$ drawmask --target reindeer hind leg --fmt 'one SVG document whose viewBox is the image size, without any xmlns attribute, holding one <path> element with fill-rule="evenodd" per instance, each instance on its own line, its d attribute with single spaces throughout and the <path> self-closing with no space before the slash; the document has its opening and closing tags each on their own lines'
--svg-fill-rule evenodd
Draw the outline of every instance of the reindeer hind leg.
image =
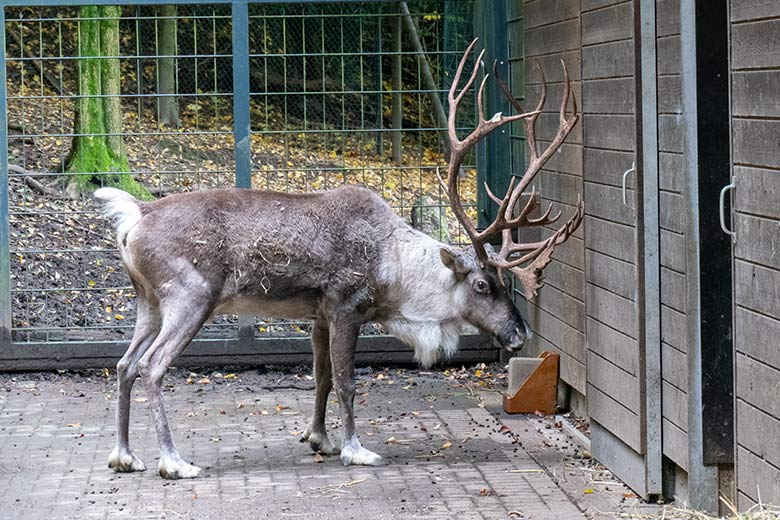
<svg viewBox="0 0 780 520">
<path fill-rule="evenodd" d="M 162 390 L 163 379 L 171 363 L 186 347 L 195 336 L 211 312 L 210 303 L 207 298 L 196 299 L 190 294 L 185 298 L 170 297 L 171 304 L 166 306 L 165 302 L 161 302 L 162 316 L 162 326 L 159 334 L 139 362 L 139 368 L 153 415 L 160 449 L 159 474 L 166 479 L 195 478 L 201 469 L 182 460 L 175 446 L 164 408 Z M 182 305 L 181 301 L 186 301 L 189 305 Z"/>
<path fill-rule="evenodd" d="M 116 418 L 117 441 L 115 447 L 109 456 L 108 467 L 117 472 L 125 472 L 144 471 L 146 467 L 142 460 L 133 453 L 129 445 L 129 429 L 130 399 L 133 386 L 139 374 L 138 362 L 152 343 L 160 331 L 160 323 L 159 310 L 147 300 L 143 291 L 137 288 L 137 316 L 134 334 L 128 349 L 117 365 L 118 383 Z"/>
</svg>

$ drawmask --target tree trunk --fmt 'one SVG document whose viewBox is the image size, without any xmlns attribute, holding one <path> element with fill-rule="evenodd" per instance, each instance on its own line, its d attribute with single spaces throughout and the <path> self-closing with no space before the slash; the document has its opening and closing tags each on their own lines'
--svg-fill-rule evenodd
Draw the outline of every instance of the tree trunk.
<svg viewBox="0 0 780 520">
<path fill-rule="evenodd" d="M 79 75 L 79 97 L 76 102 L 74 124 L 74 136 L 67 171 L 71 173 L 69 187 L 79 191 L 86 191 L 94 184 L 115 185 L 143 199 L 152 198 L 147 190 L 137 183 L 130 174 L 124 173 L 130 171 L 122 137 L 122 113 L 120 93 L 119 34 L 119 18 L 122 8 L 115 6 L 81 6 L 79 12 Z"/>
<path fill-rule="evenodd" d="M 180 125 L 178 102 L 177 98 L 172 95 L 177 93 L 176 88 L 176 61 L 174 57 L 177 53 L 177 5 L 164 5 L 159 7 L 159 14 L 163 17 L 159 22 L 157 49 L 159 55 L 164 57 L 158 59 L 158 92 L 161 96 L 158 100 L 158 122 L 162 124 L 176 127 Z"/>
<path fill-rule="evenodd" d="M 449 160 L 450 151 L 449 146 L 449 141 L 447 129 L 448 125 L 447 117 L 437 91 L 437 85 L 433 78 L 427 56 L 418 35 L 418 29 L 411 15 L 406 2 L 403 1 L 399 4 L 405 29 L 409 35 L 411 43 L 415 51 L 419 67 L 422 73 L 423 84 L 428 94 L 432 107 L 432 116 L 439 130 L 439 137 L 447 159 Z"/>
</svg>

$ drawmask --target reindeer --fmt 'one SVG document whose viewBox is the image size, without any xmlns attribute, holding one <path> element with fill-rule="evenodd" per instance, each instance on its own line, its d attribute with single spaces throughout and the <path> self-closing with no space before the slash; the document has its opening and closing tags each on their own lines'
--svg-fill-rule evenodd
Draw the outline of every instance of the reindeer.
<svg viewBox="0 0 780 520">
<path fill-rule="evenodd" d="M 116 472 L 144 471 L 146 465 L 129 449 L 128 428 L 131 389 L 137 377 L 141 377 L 153 415 L 160 449 L 159 474 L 168 479 L 197 477 L 201 469 L 184 461 L 176 449 L 164 408 L 161 385 L 168 366 L 180 355 L 211 315 L 219 313 L 250 313 L 269 317 L 314 320 L 312 339 L 316 388 L 314 416 L 304 434 L 314 452 L 340 455 L 342 464 L 381 465 L 384 459 L 361 445 L 356 432 L 353 411 L 356 343 L 360 326 L 368 321 L 382 324 L 387 332 L 414 347 L 416 360 L 425 368 L 456 351 L 464 321 L 491 335 L 510 351 L 520 349 L 531 331 L 505 290 L 504 275 L 510 271 L 523 286 L 528 299 L 542 286 L 541 270 L 550 262 L 552 251 L 573 233 L 583 218 L 583 205 L 578 201 L 575 214 L 549 237 L 534 243 L 517 243 L 512 232 L 519 227 L 548 225 L 558 220 L 549 207 L 541 217 L 531 218 L 539 200 L 533 196 L 516 212 L 523 193 L 544 164 L 564 140 L 580 118 L 572 96 L 572 115 L 567 115 L 571 90 L 567 70 L 558 133 L 540 155 L 537 151 L 534 128 L 545 101 L 544 89 L 537 109 L 525 113 L 499 77 L 499 86 L 518 114 L 506 116 L 498 113 L 486 121 L 481 107 L 487 74 L 478 89 L 478 126 L 462 141 L 455 132 L 457 107 L 475 81 L 484 50 L 464 88 L 458 93 L 458 84 L 476 39 L 462 56 L 449 95 L 448 134 L 452 151 L 444 184 L 454 213 L 473 243 L 468 252 L 437 241 L 410 227 L 380 197 L 365 189 L 349 186 L 319 193 L 296 194 L 237 189 L 175 194 L 153 202 L 141 202 L 117 188 L 100 188 L 94 193 L 108 217 L 114 218 L 121 260 L 137 293 L 137 320 L 132 341 L 118 364 L 117 443 L 107 463 Z M 500 126 L 524 119 L 530 151 L 529 167 L 518 183 L 512 181 L 503 199 L 487 191 L 500 208 L 494 222 L 479 232 L 466 215 L 459 195 L 458 172 L 465 155 L 481 139 Z M 334 385 L 340 404 L 342 438 L 340 449 L 330 441 L 325 426 L 326 399 Z M 486 241 L 501 232 L 504 243 L 496 253 Z"/>
</svg>

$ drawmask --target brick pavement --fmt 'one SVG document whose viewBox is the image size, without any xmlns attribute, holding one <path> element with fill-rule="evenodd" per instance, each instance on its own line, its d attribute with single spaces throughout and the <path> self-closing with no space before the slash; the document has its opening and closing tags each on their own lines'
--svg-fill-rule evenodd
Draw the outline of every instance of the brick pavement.
<svg viewBox="0 0 780 520">
<path fill-rule="evenodd" d="M 98 374 L 0 374 L 0 519 L 243 518 L 306 519 L 483 519 L 520 518 L 572 520 L 585 517 L 514 439 L 500 430 L 500 423 L 480 404 L 480 398 L 437 372 L 391 370 L 380 379 L 366 372 L 359 377 L 356 409 L 363 445 L 383 455 L 390 464 L 379 468 L 341 466 L 337 457 L 327 457 L 319 464 L 299 438 L 314 405 L 311 381 L 277 373 L 237 372 L 235 380 L 202 373 L 186 384 L 187 372 L 179 370 L 167 375 L 165 400 L 181 456 L 205 469 L 199 479 L 167 482 L 156 475 L 157 446 L 141 383 L 135 385 L 130 444 L 151 470 L 142 473 L 114 474 L 105 465 L 114 441 L 114 375 L 106 378 Z M 338 439 L 337 403 L 329 403 L 328 423 L 332 438 Z M 197 383 L 204 374 L 209 376 L 209 384 Z"/>
</svg>

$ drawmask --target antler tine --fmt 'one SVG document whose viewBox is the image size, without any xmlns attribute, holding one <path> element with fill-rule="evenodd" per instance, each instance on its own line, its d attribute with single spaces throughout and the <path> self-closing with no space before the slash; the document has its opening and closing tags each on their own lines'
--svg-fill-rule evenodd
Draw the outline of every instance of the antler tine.
<svg viewBox="0 0 780 520">
<path fill-rule="evenodd" d="M 541 111 L 543 107 L 546 102 L 547 94 L 546 78 L 545 77 L 544 72 L 539 61 L 538 60 L 534 60 L 536 66 L 540 76 L 541 82 L 541 86 L 542 90 L 540 95 L 540 99 L 537 107 L 537 111 Z M 568 83 L 568 75 L 566 80 Z"/>
<path fill-rule="evenodd" d="M 565 89 L 564 96 L 561 104 L 559 117 L 559 121 L 563 124 L 566 120 L 566 111 L 568 107 L 568 102 L 571 95 L 570 81 L 568 71 L 564 61 L 562 59 L 561 63 L 563 70 Z M 574 102 L 574 113 L 576 117 L 576 99 Z"/>
<path fill-rule="evenodd" d="M 475 65 L 469 78 L 465 85 L 457 95 L 456 93 L 462 72 L 465 67 L 468 58 L 478 38 L 475 38 L 468 47 L 460 61 L 449 92 L 449 100 L 451 104 L 454 101 L 456 105 L 461 101 L 464 96 L 469 90 L 473 84 L 479 71 L 479 64 L 484 56 L 485 52 L 484 48 L 476 58 Z"/>
<path fill-rule="evenodd" d="M 461 58 L 454 77 L 449 91 L 449 95 L 450 101 L 454 100 L 456 96 L 455 95 L 464 68 L 468 57 L 476 44 L 479 38 L 475 38 L 469 45 Z"/>
<path fill-rule="evenodd" d="M 483 78 L 477 93 L 478 120 L 478 125 L 483 125 L 486 121 L 485 119 L 483 105 L 483 98 L 484 90 L 486 83 L 487 79 L 489 78 L 489 74 L 486 74 Z M 500 115 L 500 113 L 496 115 Z"/>
<path fill-rule="evenodd" d="M 562 213 L 559 209 L 557 213 L 554 217 L 550 217 L 553 208 L 553 204 L 550 204 L 544 214 L 540 217 L 535 219 L 527 218 L 526 221 L 527 225 L 532 226 L 537 226 L 546 225 L 554 223 L 559 219 Z"/>
<path fill-rule="evenodd" d="M 496 203 L 501 207 L 508 198 L 499 199 L 496 195 L 495 196 L 485 181 L 484 185 L 487 195 Z M 507 193 L 512 192 L 513 188 L 516 178 L 514 176 L 510 178 L 510 183 L 507 189 Z"/>
<path fill-rule="evenodd" d="M 437 166 L 435 171 L 438 179 L 442 188 L 446 191 L 448 190 L 448 186 L 447 184 L 441 176 L 439 167 Z"/>
<path fill-rule="evenodd" d="M 532 162 L 538 159 L 538 150 L 535 135 L 535 126 L 537 117 L 535 117 L 526 121 L 526 131 L 527 141 L 530 153 L 530 157 Z M 547 90 L 546 79 L 542 68 L 538 60 L 535 60 L 536 67 L 539 72 L 541 83 L 541 91 L 539 101 L 536 109 L 541 112 L 546 101 L 547 97 Z"/>
</svg>

